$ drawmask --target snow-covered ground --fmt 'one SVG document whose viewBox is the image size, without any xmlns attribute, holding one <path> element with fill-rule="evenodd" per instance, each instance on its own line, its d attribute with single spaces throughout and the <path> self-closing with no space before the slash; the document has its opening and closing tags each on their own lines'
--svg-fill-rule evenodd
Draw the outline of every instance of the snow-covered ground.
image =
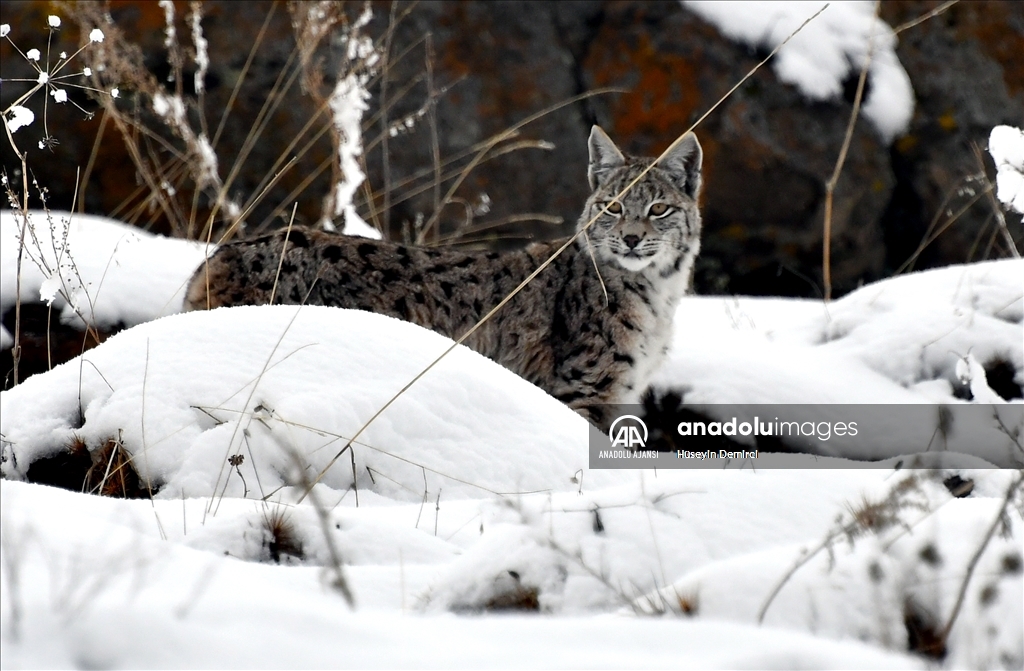
<svg viewBox="0 0 1024 671">
<path fill-rule="evenodd" d="M 812 455 L 790 470 L 598 470 L 587 464 L 589 424 L 546 394 L 474 352 L 458 347 L 364 428 L 367 421 L 452 343 L 439 335 L 383 316 L 318 307 L 247 307 L 178 315 L 181 288 L 205 252 L 184 242 L 139 237 L 148 273 L 162 279 L 159 287 L 141 287 L 130 257 L 107 263 L 129 231 L 112 222 L 83 218 L 67 252 L 81 275 L 74 294 L 111 323 L 137 324 L 74 360 L 0 395 L 3 446 L 0 662 L 5 667 L 514 667 L 925 668 L 924 659 L 907 655 L 909 630 L 940 630 L 950 618 L 967 568 L 1019 471 L 990 469 L 815 469 Z M 698 403 L 965 403 L 953 390 L 969 389 L 976 399 L 995 400 L 980 368 L 999 356 L 1022 378 L 1024 261 L 999 261 L 918 273 L 871 285 L 831 303 L 775 299 L 687 298 L 679 309 L 675 342 L 655 384 Z M 1020 499 L 978 561 L 947 641 L 946 668 L 1020 668 L 1024 660 Z M 95 468 L 115 471 L 122 449 L 155 496 L 138 500 L 104 498 L 23 482 L 30 464 L 77 441 L 105 457 Z M 22 284 L 22 300 L 37 300 L 59 285 L 44 273 Z M 11 229 L 5 212 L 2 244 L 5 306 Z M 968 498 L 952 497 L 949 482 L 973 484 Z M 345 603 L 340 580 L 352 591 L 354 610 Z M 771 602 L 771 591 L 803 560 Z"/>
<path fill-rule="evenodd" d="M 117 325 L 132 326 L 165 315 L 180 312 L 190 268 L 196 268 L 205 256 L 205 245 L 190 241 L 164 238 L 105 218 L 56 211 L 49 213 L 38 211 L 31 213 L 27 223 L 7 209 L 0 212 L 0 315 L 13 308 L 19 288 L 25 302 L 53 301 L 62 323 L 82 327 L 83 321 L 106 330 Z M 11 348 L 12 336 L 5 327 L 0 327 L 0 347 Z M 21 274 L 19 283 L 19 254 Z"/>
</svg>

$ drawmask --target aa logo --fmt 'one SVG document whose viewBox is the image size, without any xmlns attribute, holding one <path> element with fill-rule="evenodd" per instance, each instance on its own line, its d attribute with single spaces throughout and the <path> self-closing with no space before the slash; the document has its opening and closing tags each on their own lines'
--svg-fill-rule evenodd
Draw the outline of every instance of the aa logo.
<svg viewBox="0 0 1024 671">
<path fill-rule="evenodd" d="M 612 423 L 608 433 L 613 448 L 618 447 L 632 449 L 645 448 L 648 437 L 648 430 L 644 422 L 638 417 L 631 415 L 622 415 Z"/>
</svg>

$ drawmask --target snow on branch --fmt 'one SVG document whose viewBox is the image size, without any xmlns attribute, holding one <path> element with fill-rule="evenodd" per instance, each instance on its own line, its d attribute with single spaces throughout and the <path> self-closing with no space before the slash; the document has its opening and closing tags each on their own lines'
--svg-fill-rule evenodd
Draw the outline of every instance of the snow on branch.
<svg viewBox="0 0 1024 671">
<path fill-rule="evenodd" d="M 1024 131 L 1018 128 L 1004 125 L 993 128 L 990 135 L 988 149 L 996 165 L 997 173 L 996 181 L 997 197 L 1008 209 L 1020 213 L 1024 213 Z"/>
</svg>

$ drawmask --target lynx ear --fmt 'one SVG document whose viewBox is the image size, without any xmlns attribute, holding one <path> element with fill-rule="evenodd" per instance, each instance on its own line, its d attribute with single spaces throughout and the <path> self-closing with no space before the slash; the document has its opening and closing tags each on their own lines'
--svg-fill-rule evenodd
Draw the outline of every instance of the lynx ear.
<svg viewBox="0 0 1024 671">
<path fill-rule="evenodd" d="M 589 155 L 588 178 L 591 189 L 594 190 L 603 179 L 604 174 L 608 171 L 623 165 L 625 161 L 624 156 L 604 131 L 598 126 L 594 124 L 588 141 Z"/>
<path fill-rule="evenodd" d="M 679 188 L 692 198 L 696 199 L 701 186 L 702 149 L 695 135 L 690 131 L 679 142 L 659 163 L 659 167 L 669 173 L 673 180 Z"/>
</svg>

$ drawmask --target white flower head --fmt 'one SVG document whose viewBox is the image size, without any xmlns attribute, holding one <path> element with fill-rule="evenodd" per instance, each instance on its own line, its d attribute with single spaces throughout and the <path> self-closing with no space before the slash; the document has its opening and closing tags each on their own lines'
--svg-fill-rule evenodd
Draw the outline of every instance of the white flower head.
<svg viewBox="0 0 1024 671">
<path fill-rule="evenodd" d="M 90 41 L 95 43 L 99 42 L 103 42 L 104 38 L 104 33 L 99 28 L 95 28 L 90 32 L 89 37 Z"/>
<path fill-rule="evenodd" d="M 39 61 L 41 55 L 39 49 L 30 49 L 26 54 L 26 59 L 34 61 Z"/>
<path fill-rule="evenodd" d="M 67 59 L 67 55 L 65 51 L 61 51 L 63 52 L 60 52 L 59 57 L 62 59 Z"/>
<path fill-rule="evenodd" d="M 59 28 L 61 24 L 61 20 L 58 16 L 54 15 L 49 15 L 47 20 L 48 24 L 51 28 Z"/>
<path fill-rule="evenodd" d="M 92 75 L 92 69 L 88 67 L 85 67 L 83 71 L 83 75 L 87 77 Z"/>
<path fill-rule="evenodd" d="M 4 24 L 0 25 L 0 37 L 6 37 L 10 32 L 10 24 Z"/>
<path fill-rule="evenodd" d="M 45 148 L 44 142 L 43 141 L 39 141 L 38 144 L 38 148 L 41 150 Z"/>
<path fill-rule="evenodd" d="M 58 88 L 53 88 L 50 92 L 54 99 L 58 103 L 62 103 L 66 102 L 68 97 L 66 90 Z"/>
<path fill-rule="evenodd" d="M 119 97 L 119 89 L 115 87 L 110 92 L 111 97 L 115 99 Z"/>
<path fill-rule="evenodd" d="M 34 120 L 35 116 L 33 112 L 27 108 L 22 106 L 13 106 L 10 110 L 11 115 L 7 120 L 8 125 L 12 133 L 23 127 L 31 124 Z"/>
</svg>

